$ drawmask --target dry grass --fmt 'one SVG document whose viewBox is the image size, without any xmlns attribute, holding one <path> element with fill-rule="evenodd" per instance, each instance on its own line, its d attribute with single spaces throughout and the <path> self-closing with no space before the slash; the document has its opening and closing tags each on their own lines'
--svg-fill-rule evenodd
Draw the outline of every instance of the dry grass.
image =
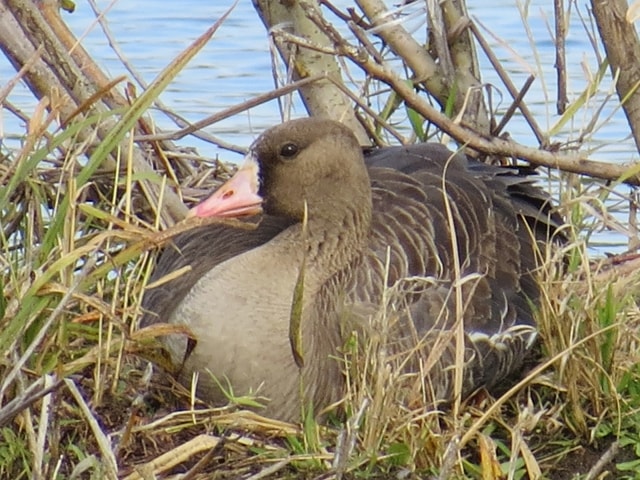
<svg viewBox="0 0 640 480">
<path fill-rule="evenodd" d="M 215 478 L 319 478 L 384 477 L 390 473 L 445 478 L 497 478 L 499 471 L 507 478 L 566 478 L 596 463 L 593 458 L 575 463 L 576 456 L 601 451 L 617 440 L 625 455 L 615 461 L 638 462 L 633 449 L 639 448 L 640 364 L 637 342 L 640 315 L 635 298 L 640 290 L 640 275 L 634 270 L 621 275 L 614 272 L 628 264 L 588 258 L 583 232 L 569 233 L 576 238 L 553 258 L 544 259 L 541 274 L 545 294 L 539 317 L 542 335 L 541 356 L 518 386 L 496 399 L 482 392 L 452 409 L 424 410 L 418 402 L 398 402 L 396 396 L 407 383 L 402 373 L 392 370 L 381 343 L 362 350 L 346 347 L 351 388 L 345 400 L 350 418 L 321 426 L 309 419 L 301 426 L 277 423 L 240 408 L 248 399 L 235 399 L 229 407 L 212 409 L 192 398 L 190 392 L 151 370 L 143 358 L 154 357 L 154 338 L 164 333 L 161 329 L 134 330 L 139 303 L 155 249 L 168 235 L 156 233 L 154 213 L 137 190 L 125 156 L 119 171 L 99 173 L 84 183 L 77 182 L 83 145 L 74 145 L 66 157 L 56 159 L 42 152 L 42 137 L 3 161 L 2 313 L 0 347 L 3 351 L 0 420 L 0 476 L 7 478 L 150 478 L 188 470 L 195 479 L 215 473 Z M 215 177 L 210 169 L 202 169 L 189 180 Z M 577 199 L 566 199 L 564 205 L 584 205 Z M 568 259 L 564 272 L 559 267 L 561 257 Z M 133 204 L 141 214 L 131 215 Z"/>
<path fill-rule="evenodd" d="M 587 189 L 572 179 L 561 179 L 562 205 L 574 231 L 568 232 L 571 241 L 552 258 L 542 258 L 541 279 L 544 295 L 538 318 L 541 332 L 540 354 L 512 387 L 497 399 L 482 391 L 452 408 L 424 410 L 419 402 L 397 402 L 395 396 L 407 383 L 402 373 L 391 368 L 382 343 L 369 345 L 364 351 L 351 344 L 344 347 L 350 389 L 344 402 L 350 417 L 319 425 L 309 418 L 300 426 L 271 421 L 241 408 L 252 400 L 234 398 L 226 408 L 212 408 L 194 399 L 190 392 L 148 366 L 147 358 L 159 359 L 155 338 L 167 332 L 159 327 L 136 331 L 140 300 L 157 249 L 172 233 L 158 233 L 158 208 L 139 189 L 129 153 L 121 151 L 114 171 L 98 170 L 106 153 L 96 155 L 95 145 L 74 140 L 78 129 L 95 129 L 97 120 L 75 120 L 62 131 L 48 132 L 58 113 L 40 108 L 29 124 L 21 151 L 4 152 L 0 166 L 0 290 L 0 478 L 165 478 L 187 471 L 186 478 L 387 478 L 391 474 L 403 478 L 573 478 L 592 469 L 593 478 L 608 470 L 614 478 L 635 478 L 640 460 L 640 354 L 638 349 L 640 277 L 637 258 L 592 259 L 584 242 L 592 232 L 610 223 L 597 183 Z M 201 196 L 227 171 L 176 157 L 162 165 L 171 170 L 147 178 L 158 183 L 175 178 L 188 198 Z M 619 450 L 608 464 L 596 469 L 601 452 Z M 601 211 L 600 222 L 591 214 Z"/>
</svg>

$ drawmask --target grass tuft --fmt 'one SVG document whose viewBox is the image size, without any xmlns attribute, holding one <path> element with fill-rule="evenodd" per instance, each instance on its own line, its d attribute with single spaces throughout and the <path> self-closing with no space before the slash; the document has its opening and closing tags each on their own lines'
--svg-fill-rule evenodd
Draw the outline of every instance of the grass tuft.
<svg viewBox="0 0 640 480">
<path fill-rule="evenodd" d="M 436 388 L 401 368 L 415 352 L 400 356 L 386 349 L 385 339 L 395 324 L 389 305 L 395 292 L 390 288 L 375 319 L 381 336 L 373 336 L 365 347 L 355 330 L 342 351 L 349 390 L 339 406 L 348 413 L 345 419 L 326 411 L 327 422 L 319 425 L 309 411 L 300 426 L 267 419 L 245 409 L 259 404 L 261 398 L 239 397 L 221 380 L 230 404 L 214 409 L 149 365 L 148 358 L 171 369 L 156 340 L 160 335 L 189 332 L 166 324 L 137 329 L 139 307 L 157 248 L 188 225 L 160 231 L 162 199 L 151 198 L 141 186 L 141 180 L 170 185 L 197 198 L 229 172 L 177 157 L 162 163 L 165 175 L 138 172 L 134 167 L 132 128 L 181 65 L 175 63 L 129 107 L 100 116 L 75 116 L 61 129 L 54 128 L 58 108 L 43 101 L 30 119 L 21 148 L 0 156 L 0 478 L 165 478 L 178 473 L 198 478 L 288 478 L 514 478 L 575 478 L 604 457 L 614 478 L 635 478 L 640 467 L 640 270 L 636 253 L 603 259 L 592 254 L 588 245 L 593 235 L 608 227 L 624 232 L 610 203 L 618 193 L 596 182 L 587 184 L 573 175 L 558 179 L 558 200 L 572 228 L 565 233 L 571 240 L 556 253 L 541 259 L 540 352 L 515 387 L 494 398 L 484 391 L 452 406 L 427 409 Z M 593 102 L 593 91 L 602 79 L 601 72 L 556 125 L 564 126 L 583 105 Z M 407 107 L 408 120 L 417 138 L 428 138 L 424 119 Z M 421 364 L 422 374 L 437 366 L 443 349 L 436 343 Z M 115 118 L 119 126 L 99 142 L 97 132 Z M 402 104 L 392 97 L 382 118 L 389 118 Z M 296 342 L 297 327 L 293 321 L 291 340 Z M 459 284 L 474 280 L 459 278 Z"/>
<path fill-rule="evenodd" d="M 135 325 L 154 250 L 181 227 L 159 234 L 157 210 L 136 187 L 127 152 L 120 152 L 118 167 L 112 171 L 97 171 L 81 183 L 77 176 L 87 167 L 77 160 L 94 149 L 88 141 L 73 145 L 62 159 L 43 153 L 43 144 L 72 144 L 73 137 L 68 130 L 25 142 L 25 147 L 4 161 L 5 182 L 0 189 L 2 211 L 0 333 L 0 399 L 0 475 L 9 478 L 66 478 L 76 474 L 92 478 L 143 478 L 151 472 L 161 477 L 173 472 L 189 472 L 201 479 L 214 469 L 224 478 L 258 475 L 298 478 L 328 475 L 337 478 L 378 478 L 393 475 L 445 478 L 568 478 L 594 457 L 615 446 L 619 452 L 613 459 L 617 478 L 632 478 L 640 461 L 640 355 L 638 350 L 640 270 L 627 267 L 626 261 L 591 257 L 585 240 L 597 225 L 587 218 L 596 199 L 589 188 L 564 188 L 564 207 L 575 222 L 570 242 L 553 256 L 541 259 L 540 275 L 544 293 L 538 317 L 541 331 L 540 358 L 518 387 L 495 399 L 482 391 L 454 408 L 423 409 L 436 388 L 402 371 L 406 359 L 386 350 L 384 338 L 393 329 L 394 319 L 383 307 L 376 320 L 381 334 L 363 349 L 356 330 L 343 352 L 349 388 L 341 407 L 348 412 L 347 419 L 333 418 L 329 411 L 327 426 L 316 423 L 310 412 L 301 426 L 275 422 L 243 409 L 261 402 L 259 398 L 235 398 L 230 389 L 228 407 L 210 408 L 193 397 L 191 392 L 150 370 L 146 358 L 158 358 L 156 337 L 176 327 L 157 325 L 138 331 Z M 421 366 L 436 369 L 441 353 L 436 344 Z M 78 119 L 67 128 L 97 128 L 99 119 Z M 211 171 L 203 167 L 189 182 L 211 177 Z M 394 301 L 392 288 L 384 304 Z"/>
</svg>

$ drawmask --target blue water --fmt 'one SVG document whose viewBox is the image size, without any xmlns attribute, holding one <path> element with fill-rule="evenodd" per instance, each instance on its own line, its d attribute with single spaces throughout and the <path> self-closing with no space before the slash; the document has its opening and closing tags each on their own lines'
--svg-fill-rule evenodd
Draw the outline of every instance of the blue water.
<svg viewBox="0 0 640 480">
<path fill-rule="evenodd" d="M 268 37 L 249 0 L 241 0 L 209 43 L 161 96 L 161 101 L 186 119 L 195 121 L 274 88 Z M 526 100 L 543 130 L 549 129 L 559 118 L 555 112 L 556 74 L 554 68 L 555 52 L 550 32 L 553 28 L 553 2 L 546 0 L 519 1 L 513 0 L 492 1 L 468 0 L 469 14 L 499 38 L 494 38 L 480 27 L 516 85 L 521 86 L 529 74 L 536 74 L 537 78 Z M 232 2 L 227 0 L 166 2 L 147 0 L 119 0 L 106 15 L 108 27 L 131 64 L 148 83 L 176 56 L 220 17 Z M 638 153 L 629 135 L 629 128 L 623 113 L 615 111 L 617 101 L 615 95 L 600 115 L 602 126 L 584 146 L 593 152 L 592 159 L 613 162 L 629 162 L 638 160 Z M 570 100 L 578 97 L 598 68 L 597 60 L 573 3 L 567 44 Z M 127 73 L 106 40 L 88 4 L 79 0 L 74 14 L 63 13 L 64 18 L 78 36 L 85 34 L 83 45 L 112 77 Z M 206 131 L 232 144 L 247 146 L 265 128 L 280 121 L 279 109 L 274 101 L 208 127 Z M 555 140 L 575 139 L 599 107 L 604 97 L 614 91 L 608 76 L 601 86 L 599 94 Z M 187 136 L 179 144 L 196 147 L 205 158 L 238 161 L 239 155 Z M 497 104 L 498 112 L 508 107 L 510 99 L 487 61 L 480 54 L 484 81 L 493 85 L 496 100 L 504 93 L 502 103 Z M 15 145 L 24 128 L 5 111 L 0 118 L 5 146 Z M 536 141 L 527 123 L 517 117 L 507 127 L 515 140 L 535 147 Z M 35 103 L 23 87 L 15 90 L 8 99 L 30 115 Z M 592 238 L 592 245 L 618 245 L 613 250 L 620 249 L 626 238 L 605 231 Z M 4 85 L 15 72 L 3 57 L 0 61 L 0 85 Z M 157 111 L 152 115 L 160 129 L 176 129 L 171 121 Z M 420 20 L 413 20 L 407 25 L 415 29 L 417 38 L 424 38 L 424 26 Z M 306 115 L 298 101 L 294 107 L 293 117 Z M 334 3 L 340 6 L 352 5 L 351 1 L 339 0 Z M 110 1 L 97 1 L 99 8 L 106 9 Z M 525 10 L 522 5 L 527 5 L 526 26 L 520 12 Z M 580 4 L 580 13 L 587 18 L 586 8 Z M 417 9 L 424 2 L 416 2 Z"/>
</svg>

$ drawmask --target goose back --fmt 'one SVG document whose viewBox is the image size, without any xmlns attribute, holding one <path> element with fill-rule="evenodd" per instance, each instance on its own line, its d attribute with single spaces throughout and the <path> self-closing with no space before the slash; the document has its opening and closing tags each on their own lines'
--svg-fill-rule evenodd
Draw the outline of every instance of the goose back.
<svg viewBox="0 0 640 480">
<path fill-rule="evenodd" d="M 540 294 L 536 275 L 537 255 L 542 255 L 563 222 L 552 209 L 548 196 L 533 184 L 532 176 L 513 168 L 495 167 L 470 160 L 437 144 L 420 144 L 407 147 L 390 147 L 369 152 L 367 159 L 372 186 L 373 216 L 370 243 L 363 262 L 367 267 L 357 269 L 351 279 L 349 296 L 355 303 L 370 302 L 379 305 L 383 287 L 394 289 L 395 303 L 386 307 L 401 313 L 396 325 L 397 350 L 419 352 L 412 361 L 402 360 L 409 370 L 418 371 L 431 346 L 450 333 L 459 317 L 464 323 L 467 367 L 463 384 L 465 394 L 480 386 L 491 387 L 519 369 L 536 336 L 534 309 Z M 435 399 L 451 398 L 454 372 L 448 367 L 455 362 L 454 343 L 450 344 L 435 363 L 432 389 Z M 460 297 L 455 296 L 454 284 L 460 284 Z M 416 345 L 428 345 L 416 350 Z"/>
</svg>

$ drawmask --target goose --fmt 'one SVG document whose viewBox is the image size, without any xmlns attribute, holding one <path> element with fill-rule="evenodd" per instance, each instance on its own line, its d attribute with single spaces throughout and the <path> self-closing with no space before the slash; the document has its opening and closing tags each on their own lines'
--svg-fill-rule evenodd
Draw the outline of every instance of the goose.
<svg viewBox="0 0 640 480">
<path fill-rule="evenodd" d="M 163 340 L 174 364 L 180 365 L 180 379 L 187 383 L 198 372 L 198 396 L 213 403 L 225 402 L 225 389 L 236 395 L 257 395 L 265 401 L 260 413 L 280 420 L 297 421 L 303 411 L 319 412 L 343 398 L 345 391 L 344 343 L 356 333 L 361 340 L 383 335 L 390 358 L 398 358 L 399 367 L 425 385 L 422 397 L 434 402 L 451 401 L 457 380 L 465 396 L 481 387 L 494 388 L 519 369 L 535 344 L 537 331 L 534 313 L 540 297 L 536 259 L 550 248 L 562 222 L 543 191 L 534 185 L 531 176 L 513 168 L 491 166 L 451 152 L 442 145 L 429 143 L 364 150 L 350 130 L 333 119 L 306 118 L 289 121 L 266 130 L 253 144 L 237 173 L 214 193 L 190 211 L 190 217 L 236 217 L 257 223 L 255 229 L 241 229 L 220 223 L 199 227 L 176 237 L 158 259 L 151 283 L 184 266 L 192 267 L 184 274 L 144 294 L 142 325 L 163 322 L 187 326 L 196 340 L 191 343 L 184 335 L 170 334 Z M 456 375 L 456 352 L 462 351 L 463 366 Z M 423 372 L 430 354 L 432 369 Z"/>
</svg>

